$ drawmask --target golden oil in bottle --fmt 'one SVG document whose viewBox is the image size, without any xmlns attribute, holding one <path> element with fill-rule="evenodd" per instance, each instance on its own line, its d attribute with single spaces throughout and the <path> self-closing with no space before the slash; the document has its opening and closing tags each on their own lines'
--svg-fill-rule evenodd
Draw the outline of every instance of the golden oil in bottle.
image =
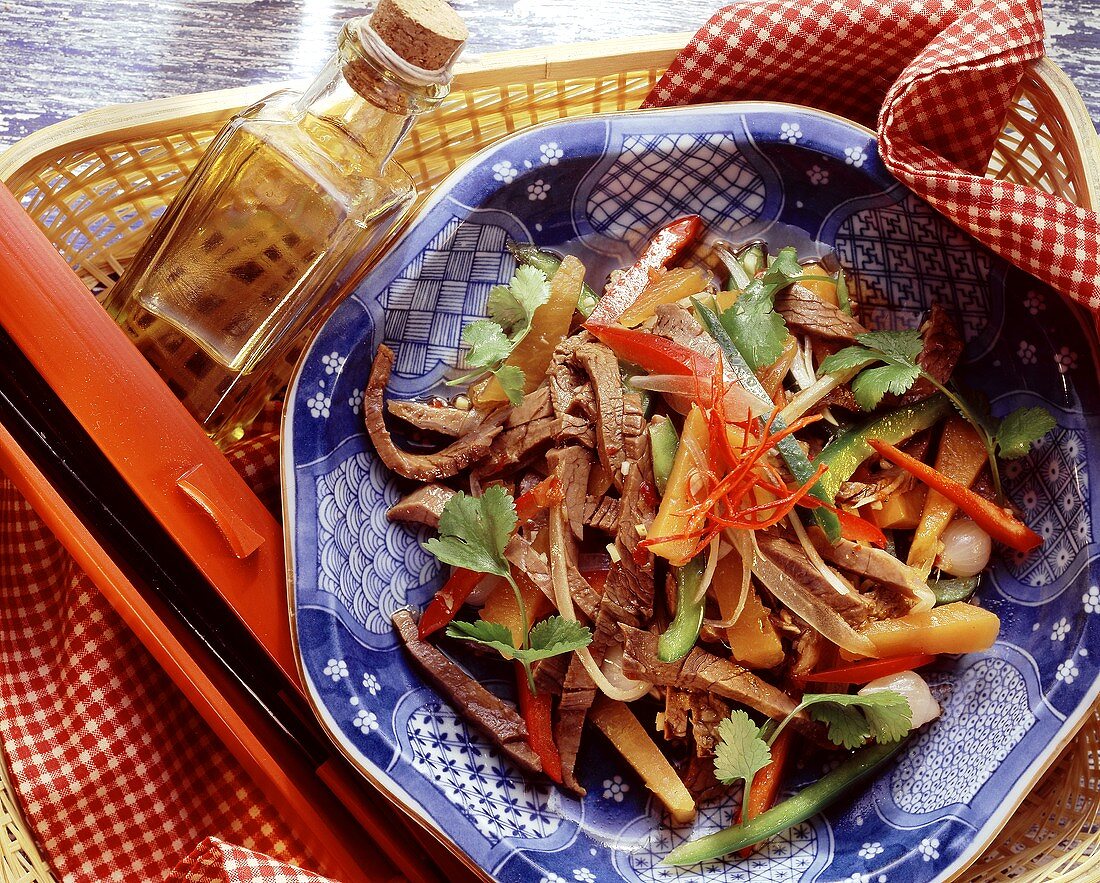
<svg viewBox="0 0 1100 883">
<path fill-rule="evenodd" d="M 390 157 L 420 111 L 440 101 L 448 90 L 450 65 L 466 38 L 465 26 L 442 0 L 383 0 L 370 19 L 351 20 L 342 30 L 338 52 L 306 93 L 279 92 L 238 114 L 223 129 L 107 298 L 106 306 L 211 436 L 220 442 L 233 439 L 287 379 L 304 332 L 332 310 L 335 295 L 364 266 L 416 196 L 410 176 Z"/>
</svg>

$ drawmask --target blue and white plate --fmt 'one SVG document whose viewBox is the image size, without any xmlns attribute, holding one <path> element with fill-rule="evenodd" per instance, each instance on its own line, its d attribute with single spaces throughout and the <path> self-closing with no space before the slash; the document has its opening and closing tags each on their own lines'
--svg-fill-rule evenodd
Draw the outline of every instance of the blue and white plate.
<svg viewBox="0 0 1100 883">
<path fill-rule="evenodd" d="M 1075 731 L 1097 694 L 1100 661 L 1095 482 L 1100 403 L 1095 339 L 1060 296 L 999 259 L 936 214 L 884 171 L 871 132 L 834 117 L 794 106 L 761 103 L 720 105 L 586 117 L 533 127 L 478 154 L 438 188 L 408 232 L 314 338 L 289 395 L 282 452 L 292 576 L 291 604 L 301 669 L 314 707 L 337 744 L 369 778 L 494 880 L 554 883 L 715 881 L 854 881 L 858 883 L 944 882 L 980 852 Z M 460 357 L 460 331 L 466 320 L 482 315 L 490 286 L 509 280 L 515 267 L 504 246 L 509 238 L 554 247 L 569 241 L 597 282 L 609 268 L 629 263 L 651 230 L 684 213 L 700 213 L 711 230 L 732 241 L 757 237 L 800 246 L 803 255 L 822 242 L 855 271 L 859 294 L 875 327 L 912 327 L 933 300 L 955 305 L 969 344 L 961 371 L 967 383 L 988 393 L 996 411 L 1043 403 L 1055 414 L 1059 427 L 1026 459 L 1006 466 L 1009 493 L 1047 542 L 1033 555 L 999 558 L 983 584 L 982 602 L 1003 621 L 1001 636 L 992 650 L 948 662 L 930 677 L 945 712 L 861 795 L 777 837 L 755 856 L 675 870 L 658 864 L 673 845 L 731 823 L 730 801 L 703 806 L 693 826 L 676 826 L 598 734 L 586 734 L 578 769 L 589 795 L 580 802 L 513 768 L 411 669 L 390 625 L 391 612 L 406 604 L 422 607 L 442 581 L 440 565 L 420 547 L 425 535 L 385 519 L 404 487 L 373 454 L 362 421 L 362 392 L 377 345 L 384 340 L 398 353 L 391 389 L 397 397 L 430 394 Z M 459 655 L 481 680 L 508 694 L 511 669 Z"/>
</svg>

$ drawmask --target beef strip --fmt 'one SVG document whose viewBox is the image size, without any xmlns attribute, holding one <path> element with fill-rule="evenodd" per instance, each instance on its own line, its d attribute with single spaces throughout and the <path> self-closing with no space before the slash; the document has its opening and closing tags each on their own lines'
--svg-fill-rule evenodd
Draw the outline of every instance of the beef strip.
<svg viewBox="0 0 1100 883">
<path fill-rule="evenodd" d="M 842 539 L 833 545 L 818 528 L 810 531 L 811 540 L 822 557 L 844 569 L 879 583 L 902 602 L 901 606 L 906 612 L 918 605 L 928 610 L 934 603 L 934 596 L 920 572 L 884 550 Z"/>
<path fill-rule="evenodd" d="M 773 719 L 780 720 L 796 708 L 794 701 L 783 692 L 746 669 L 727 659 L 713 655 L 697 647 L 692 649 L 687 656 L 676 662 L 662 662 L 657 655 L 658 635 L 623 624 L 620 628 L 625 644 L 623 670 L 628 677 L 644 680 L 665 686 L 718 695 L 750 707 Z M 791 722 L 803 729 L 815 730 L 809 720 L 800 715 Z"/>
<path fill-rule="evenodd" d="M 665 706 L 663 714 L 658 718 L 658 723 L 663 729 L 665 739 L 669 741 L 682 740 L 688 737 L 689 722 L 692 703 L 690 692 L 673 687 L 669 687 L 665 692 Z"/>
<path fill-rule="evenodd" d="M 775 295 L 774 310 L 783 316 L 789 326 L 801 330 L 822 340 L 854 343 L 857 335 L 868 332 L 864 326 L 837 306 L 824 301 L 804 286 L 794 283 Z"/>
<path fill-rule="evenodd" d="M 477 429 L 437 452 L 429 454 L 416 454 L 397 448 L 384 422 L 384 394 L 394 363 L 394 352 L 384 344 L 379 346 L 364 396 L 364 418 L 368 433 L 379 455 L 387 467 L 404 477 L 426 482 L 450 477 L 487 456 L 493 441 L 501 431 L 501 423 L 505 415 L 501 410 L 488 417 Z"/>
<path fill-rule="evenodd" d="M 575 772 L 576 762 L 587 713 L 595 699 L 596 687 L 580 659 L 575 653 L 571 655 L 558 707 L 558 716 L 554 730 L 554 737 L 561 758 L 563 783 L 566 787 L 583 796 L 586 792 L 577 779 Z"/>
<path fill-rule="evenodd" d="M 574 445 L 569 447 L 554 449 L 548 452 L 547 461 L 550 471 L 558 476 L 564 497 L 564 510 L 574 535 L 579 540 L 583 539 L 585 507 L 589 474 L 592 466 L 592 457 L 588 450 L 582 447 Z"/>
<path fill-rule="evenodd" d="M 478 469 L 478 476 L 488 478 L 518 469 L 529 462 L 553 442 L 555 433 L 560 427 L 560 422 L 553 415 L 534 419 L 528 422 L 507 428 L 492 440 L 489 455 Z"/>
<path fill-rule="evenodd" d="M 690 709 L 693 733 L 697 755 L 703 757 L 713 756 L 715 747 L 719 740 L 718 728 L 722 720 L 730 715 L 730 706 L 722 699 L 708 692 L 692 692 Z"/>
<path fill-rule="evenodd" d="M 561 695 L 563 688 L 563 683 L 573 654 L 559 654 L 536 662 L 533 667 L 536 686 L 538 693 L 547 692 L 553 695 Z"/>
<path fill-rule="evenodd" d="M 446 405 L 423 402 L 396 400 L 390 399 L 387 404 L 388 413 L 418 428 L 452 437 L 459 437 L 475 430 L 485 417 L 485 413 L 470 409 L 465 410 Z"/>
<path fill-rule="evenodd" d="M 553 416 L 554 412 L 550 398 L 549 390 L 544 384 L 525 396 L 520 404 L 512 408 L 505 424 L 506 428 L 516 427 L 543 418 Z"/>
<path fill-rule="evenodd" d="M 542 593 L 553 602 L 554 598 L 552 579 L 548 561 L 526 538 L 517 535 L 511 539 L 505 549 L 505 557 L 515 569 L 520 579 L 525 580 Z M 591 621 L 595 619 L 598 609 L 600 597 L 574 567 L 575 577 L 570 576 L 570 593 L 576 606 L 583 615 Z"/>
<path fill-rule="evenodd" d="M 422 524 L 436 529 L 445 504 L 457 493 L 452 489 L 439 483 L 431 483 L 418 488 L 403 498 L 388 510 L 387 516 L 390 521 Z"/>
<path fill-rule="evenodd" d="M 707 333 L 689 310 L 678 304 L 666 304 L 656 307 L 656 321 L 651 333 L 664 337 L 713 359 L 717 359 L 720 349 L 716 341 Z"/>
<path fill-rule="evenodd" d="M 808 559 L 803 549 L 780 537 L 758 531 L 757 537 L 761 550 L 783 571 L 803 587 L 834 609 L 850 624 L 857 627 L 866 622 L 870 614 L 870 602 L 865 599 L 849 584 L 850 591 L 844 595 L 838 592 L 818 571 Z"/>
<path fill-rule="evenodd" d="M 542 772 L 541 762 L 528 743 L 526 726 L 515 709 L 490 692 L 449 659 L 431 643 L 420 640 L 413 613 L 407 607 L 393 613 L 393 622 L 411 657 L 423 673 L 458 711 L 494 741 L 509 758 L 528 771 Z"/>
<path fill-rule="evenodd" d="M 962 353 L 964 344 L 957 326 L 945 308 L 937 304 L 932 306 L 927 320 L 922 326 L 922 350 L 917 359 L 917 364 L 942 384 L 949 380 Z M 929 396 L 936 392 L 935 386 L 921 376 L 901 399 L 902 403 L 909 404 Z"/>
<path fill-rule="evenodd" d="M 643 399 L 639 393 L 632 391 L 625 391 L 623 397 L 623 429 L 624 445 L 627 458 L 633 460 L 641 456 L 642 451 L 648 440 L 646 431 L 647 423 L 644 413 Z"/>
<path fill-rule="evenodd" d="M 608 534 L 613 534 L 617 532 L 619 520 L 621 516 L 621 503 L 619 499 L 607 496 L 590 496 L 585 499 L 583 519 L 584 524 Z"/>
<path fill-rule="evenodd" d="M 721 784 L 715 776 L 713 759 L 692 754 L 689 758 L 686 766 L 681 773 L 681 778 L 698 805 L 725 794 L 729 788 Z"/>
<path fill-rule="evenodd" d="M 796 679 L 804 677 L 814 670 L 818 669 L 822 661 L 823 655 L 828 643 L 826 639 L 813 629 L 803 623 L 799 623 L 801 631 L 792 644 L 792 660 L 788 673 L 791 678 Z"/>
<path fill-rule="evenodd" d="M 622 465 L 627 461 L 624 420 L 625 416 L 624 393 L 617 356 L 607 347 L 598 343 L 587 343 L 577 349 L 575 357 L 590 379 L 595 394 L 596 410 L 596 440 L 599 457 L 616 487 L 623 487 Z"/>
</svg>

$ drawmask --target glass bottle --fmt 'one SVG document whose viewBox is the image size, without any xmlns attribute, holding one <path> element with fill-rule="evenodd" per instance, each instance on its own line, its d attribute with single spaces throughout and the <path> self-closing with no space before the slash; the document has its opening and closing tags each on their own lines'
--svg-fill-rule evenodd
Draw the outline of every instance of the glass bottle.
<svg viewBox="0 0 1100 883">
<path fill-rule="evenodd" d="M 336 53 L 306 92 L 280 91 L 244 110 L 227 123 L 107 297 L 105 305 L 214 440 L 232 441 L 288 378 L 303 331 L 320 320 L 334 306 L 333 297 L 367 263 L 417 195 L 409 174 L 390 158 L 420 112 L 439 103 L 449 90 L 450 67 L 468 36 L 464 24 L 443 0 L 381 0 L 371 17 L 350 20 L 341 31 Z"/>
</svg>

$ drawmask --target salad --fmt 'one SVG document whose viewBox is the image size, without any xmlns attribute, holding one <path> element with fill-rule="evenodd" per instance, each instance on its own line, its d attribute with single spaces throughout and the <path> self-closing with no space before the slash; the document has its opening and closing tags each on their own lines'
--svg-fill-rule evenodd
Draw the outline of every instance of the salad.
<svg viewBox="0 0 1100 883">
<path fill-rule="evenodd" d="M 464 327 L 465 370 L 449 381 L 456 394 L 418 402 L 385 399 L 394 353 L 380 345 L 365 394 L 365 423 L 380 458 L 411 485 L 388 517 L 437 530 L 424 547 L 452 570 L 424 611 L 399 610 L 393 621 L 412 660 L 446 697 L 515 764 L 582 796 L 577 756 L 599 730 L 647 784 L 676 824 L 691 822 L 698 804 L 733 788 L 743 795 L 736 825 L 672 849 L 665 862 L 684 866 L 742 851 L 818 812 L 895 756 L 909 735 L 941 712 L 920 670 L 944 655 L 981 651 L 993 645 L 1001 623 L 973 597 L 995 544 L 1026 553 L 1042 543 L 1003 495 L 999 461 L 1023 456 L 1055 423 L 1045 409 L 1028 407 L 1000 417 L 953 377 L 964 344 L 946 307 L 934 305 L 919 328 L 877 331 L 866 326 L 854 287 L 833 259 L 799 262 L 795 249 L 703 243 L 701 219 L 689 215 L 658 230 L 632 265 L 612 273 L 598 296 L 578 259 L 514 243 L 515 276 L 489 293 L 486 317 Z M 508 661 L 515 669 L 517 705 L 499 699 L 442 651 L 462 644 Z M 809 787 L 783 799 L 789 759 L 811 751 L 836 763 Z M 398 446 L 387 427 L 387 411 L 408 441 Z"/>
</svg>

